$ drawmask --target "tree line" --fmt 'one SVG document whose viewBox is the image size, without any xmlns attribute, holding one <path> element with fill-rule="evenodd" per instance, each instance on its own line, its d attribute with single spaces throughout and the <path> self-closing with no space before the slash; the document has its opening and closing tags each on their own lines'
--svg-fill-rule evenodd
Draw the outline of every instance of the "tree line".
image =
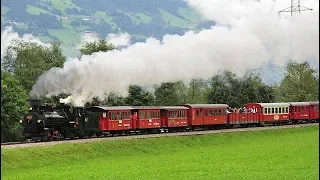
<svg viewBox="0 0 320 180">
<path fill-rule="evenodd" d="M 319 79 L 317 70 L 311 67 L 308 62 L 299 63 L 294 61 L 288 61 L 286 69 L 285 77 L 279 85 L 268 85 L 263 82 L 259 74 L 248 73 L 242 77 L 238 77 L 233 73 L 229 71 L 224 71 L 208 79 L 194 79 L 186 84 L 181 81 L 173 82 L 165 82 L 153 86 L 151 91 L 145 87 L 134 85 L 130 85 L 128 90 L 129 92 L 127 97 L 121 96 L 115 92 L 107 92 L 105 99 L 93 98 L 92 102 L 86 104 L 86 106 L 97 105 L 107 106 L 130 105 L 144 106 L 153 105 L 171 105 L 205 103 L 222 103 L 227 104 L 232 107 L 240 107 L 247 103 L 254 102 L 259 102 L 263 103 L 274 102 L 313 101 L 319 99 Z M 29 109 L 28 94 L 39 76 L 44 72 L 54 67 L 62 67 L 66 59 L 62 52 L 60 44 L 56 42 L 52 42 L 50 46 L 45 46 L 32 42 L 26 42 L 19 40 L 13 40 L 6 50 L 1 65 L 1 142 L 16 141 L 20 139 L 22 131 L 19 122 Z M 79 50 L 82 55 L 89 55 L 95 52 L 113 50 L 115 46 L 103 40 L 87 43 Z M 43 102 L 51 102 L 58 103 L 59 98 L 68 96 L 65 93 L 58 96 L 42 99 Z"/>
</svg>

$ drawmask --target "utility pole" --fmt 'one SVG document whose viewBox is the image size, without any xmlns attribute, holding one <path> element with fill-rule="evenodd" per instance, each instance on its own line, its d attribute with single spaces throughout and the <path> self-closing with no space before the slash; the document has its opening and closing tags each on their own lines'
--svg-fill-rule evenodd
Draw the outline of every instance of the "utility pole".
<svg viewBox="0 0 320 180">
<path fill-rule="evenodd" d="M 300 0 L 291 0 L 291 6 L 284 9 L 278 12 L 278 15 L 280 19 L 280 14 L 286 12 L 290 12 L 291 14 L 291 18 L 296 12 L 300 12 L 298 13 L 301 14 L 301 11 L 313 11 L 313 9 L 306 7 L 300 5 Z"/>
<path fill-rule="evenodd" d="M 313 11 L 313 9 L 306 7 L 300 5 L 300 0 L 291 0 L 291 6 L 284 9 L 278 12 L 278 16 L 280 19 L 280 15 L 281 13 L 290 12 L 291 14 L 291 19 L 292 21 L 292 17 L 297 11 L 300 15 L 301 13 L 301 11 Z M 292 59 L 292 52 L 293 54 L 292 45 L 292 30 L 290 30 L 290 59 Z"/>
</svg>

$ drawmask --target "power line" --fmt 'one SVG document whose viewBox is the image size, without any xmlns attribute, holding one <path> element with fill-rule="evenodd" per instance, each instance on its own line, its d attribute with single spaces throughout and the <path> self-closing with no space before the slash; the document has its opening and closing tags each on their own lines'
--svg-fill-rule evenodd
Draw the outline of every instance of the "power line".
<svg viewBox="0 0 320 180">
<path fill-rule="evenodd" d="M 291 14 L 291 18 L 295 13 L 299 12 L 297 13 L 301 14 L 301 11 L 313 11 L 313 9 L 303 6 L 300 5 L 300 0 L 291 0 L 291 6 L 284 9 L 278 12 L 278 15 L 280 19 L 280 15 L 281 13 L 290 12 Z"/>
<path fill-rule="evenodd" d="M 269 11 L 270 16 L 274 8 L 275 2 L 277 0 L 273 0 L 272 6 L 271 7 Z"/>
</svg>

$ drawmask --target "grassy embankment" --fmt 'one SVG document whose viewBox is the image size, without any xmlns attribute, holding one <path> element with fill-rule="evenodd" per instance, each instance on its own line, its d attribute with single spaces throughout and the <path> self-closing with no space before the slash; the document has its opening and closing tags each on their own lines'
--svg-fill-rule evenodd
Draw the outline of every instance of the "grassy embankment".
<svg viewBox="0 0 320 180">
<path fill-rule="evenodd" d="M 97 142 L 82 144 L 64 144 L 53 146 L 16 149 L 2 149 L 2 179 L 76 179 L 201 179 L 291 179 L 319 179 L 319 165 L 318 154 L 319 150 L 318 137 L 319 126 L 310 127 L 276 130 L 216 134 L 187 137 L 169 137 L 112 141 Z"/>
</svg>

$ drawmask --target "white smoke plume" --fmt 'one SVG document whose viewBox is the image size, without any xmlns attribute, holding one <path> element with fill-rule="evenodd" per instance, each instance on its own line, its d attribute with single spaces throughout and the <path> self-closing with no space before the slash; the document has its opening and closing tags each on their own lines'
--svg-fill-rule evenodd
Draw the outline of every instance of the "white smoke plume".
<svg viewBox="0 0 320 180">
<path fill-rule="evenodd" d="M 13 28 L 10 26 L 8 26 L 3 29 L 5 30 L 1 32 L 1 57 L 2 59 L 5 54 L 5 52 L 8 47 L 13 39 L 24 40 L 22 41 L 29 42 L 35 42 L 42 45 L 47 46 L 48 44 L 43 43 L 41 40 L 35 37 L 31 34 L 24 34 L 22 37 L 18 35 L 18 33 L 13 31 Z"/>
<path fill-rule="evenodd" d="M 247 69 L 259 68 L 271 61 L 277 64 L 283 64 L 291 57 L 298 61 L 303 61 L 311 57 L 319 61 L 319 12 L 306 12 L 302 15 L 290 21 L 285 14 L 280 21 L 277 16 L 278 9 L 284 8 L 289 4 L 282 4 L 275 7 L 273 15 L 268 14 L 272 3 L 267 4 L 267 0 L 262 1 L 250 0 L 188 0 L 188 5 L 197 10 L 207 19 L 216 20 L 220 25 L 195 33 L 191 31 L 186 33 L 182 36 L 176 35 L 164 35 L 162 42 L 151 37 L 143 43 L 135 43 L 121 50 L 96 53 L 90 56 L 83 56 L 81 60 L 75 58 L 65 63 L 63 68 L 54 68 L 40 76 L 29 96 L 34 97 L 55 95 L 62 92 L 72 94 L 73 103 L 80 105 L 91 100 L 93 96 L 102 97 L 106 91 L 115 91 L 126 95 L 129 84 L 142 85 L 147 85 L 170 81 L 183 80 L 188 80 L 192 78 L 208 78 L 222 70 L 229 70 L 239 75 L 244 74 Z"/>
<path fill-rule="evenodd" d="M 108 35 L 105 40 L 110 43 L 112 43 L 115 47 L 126 46 L 130 45 L 131 37 L 128 33 L 121 33 L 119 34 L 108 34 Z M 99 38 L 97 34 L 95 33 L 89 33 L 81 36 L 81 41 L 77 49 L 80 49 L 86 42 L 90 42 L 99 41 Z"/>
<path fill-rule="evenodd" d="M 106 39 L 107 42 L 110 42 L 116 46 L 116 47 L 121 46 L 126 46 L 130 45 L 131 37 L 128 33 L 122 33 L 120 34 L 108 34 L 108 37 Z"/>
</svg>

